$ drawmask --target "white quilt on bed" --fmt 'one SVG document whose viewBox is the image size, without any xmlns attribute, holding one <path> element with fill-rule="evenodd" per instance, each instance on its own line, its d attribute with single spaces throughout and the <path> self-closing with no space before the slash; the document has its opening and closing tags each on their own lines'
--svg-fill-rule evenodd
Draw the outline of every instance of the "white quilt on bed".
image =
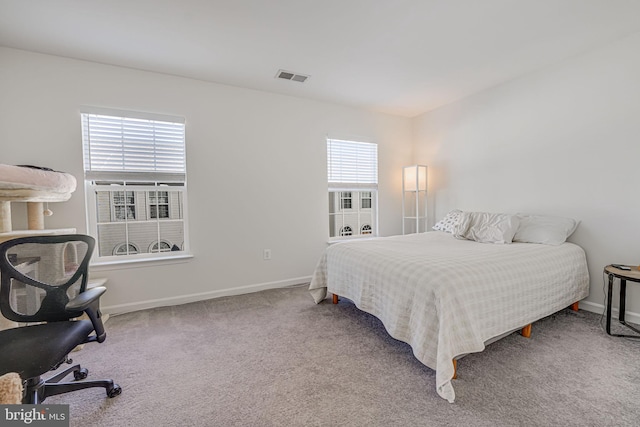
<svg viewBox="0 0 640 427">
<path fill-rule="evenodd" d="M 557 246 L 525 243 L 491 244 L 456 239 L 449 233 L 435 231 L 426 233 L 347 242 L 330 245 L 322 256 L 313 275 L 309 289 L 316 303 L 324 299 L 328 291 L 352 300 L 360 309 L 379 318 L 392 337 L 410 344 L 417 359 L 436 371 L 436 386 L 438 394 L 450 402 L 454 402 L 455 396 L 451 381 L 454 372 L 452 362 L 456 356 L 483 350 L 487 340 L 524 326 L 564 308 L 588 296 L 589 278 L 584 251 L 576 244 L 567 243 Z"/>
</svg>

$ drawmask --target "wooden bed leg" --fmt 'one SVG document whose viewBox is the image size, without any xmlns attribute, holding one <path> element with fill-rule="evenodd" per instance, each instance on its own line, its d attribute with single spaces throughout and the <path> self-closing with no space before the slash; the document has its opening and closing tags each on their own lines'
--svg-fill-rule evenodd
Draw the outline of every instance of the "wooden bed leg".
<svg viewBox="0 0 640 427">
<path fill-rule="evenodd" d="M 579 311 L 579 302 L 575 302 L 570 306 L 571 310 L 576 311 L 576 312 Z"/>
<path fill-rule="evenodd" d="M 455 359 L 453 359 L 453 365 L 454 371 L 452 379 L 457 379 L 457 360 Z"/>
<path fill-rule="evenodd" d="M 332 298 L 333 297 L 332 301 L 333 303 L 334 304 L 338 304 L 338 296 L 337 294 L 333 294 Z"/>
<path fill-rule="evenodd" d="M 532 325 L 530 324 L 527 325 L 521 329 L 521 335 L 526 338 L 530 338 L 531 334 L 531 329 Z"/>
</svg>

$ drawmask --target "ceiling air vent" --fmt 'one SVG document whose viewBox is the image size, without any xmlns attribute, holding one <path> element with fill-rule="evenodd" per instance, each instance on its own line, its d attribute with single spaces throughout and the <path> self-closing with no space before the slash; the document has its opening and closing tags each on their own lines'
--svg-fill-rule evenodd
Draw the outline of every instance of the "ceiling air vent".
<svg viewBox="0 0 640 427">
<path fill-rule="evenodd" d="M 304 83 L 310 76 L 291 72 L 282 70 L 279 70 L 276 76 L 276 78 L 277 78 L 294 81 Z"/>
</svg>

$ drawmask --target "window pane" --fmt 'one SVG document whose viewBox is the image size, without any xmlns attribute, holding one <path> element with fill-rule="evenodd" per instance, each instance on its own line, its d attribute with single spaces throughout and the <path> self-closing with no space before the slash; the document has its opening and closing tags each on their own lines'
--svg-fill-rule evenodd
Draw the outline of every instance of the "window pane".
<svg viewBox="0 0 640 427">
<path fill-rule="evenodd" d="M 101 221 L 98 225 L 99 233 L 100 256 L 120 255 L 133 254 L 131 247 L 123 246 L 124 242 L 135 247 L 135 253 L 153 253 L 175 251 L 181 251 L 185 240 L 184 222 L 181 216 L 182 208 L 181 191 L 163 191 L 147 190 L 141 187 L 135 191 L 114 190 L 105 185 L 94 191 L 98 211 L 112 212 L 112 216 L 98 215 Z M 146 212 L 142 208 L 142 214 L 138 217 L 136 204 L 129 204 L 115 205 L 116 201 L 130 201 L 133 195 L 133 200 L 143 203 L 152 199 L 155 193 L 157 201 L 166 201 L 166 203 L 149 204 Z M 158 237 L 160 237 L 160 243 L 158 248 Z"/>
<path fill-rule="evenodd" d="M 114 207 L 115 211 L 115 216 L 116 220 L 123 221 L 125 220 L 125 207 L 123 206 L 116 206 Z"/>
<path fill-rule="evenodd" d="M 327 144 L 328 174 L 328 183 L 355 184 L 377 184 L 377 144 L 353 141 L 336 140 L 328 139 Z"/>
<path fill-rule="evenodd" d="M 114 204 L 124 205 L 125 204 L 124 193 L 123 191 L 115 191 L 113 194 Z"/>
<path fill-rule="evenodd" d="M 99 224 L 97 228 L 98 233 L 97 246 L 99 256 L 110 256 L 114 255 L 113 252 L 116 247 L 126 241 L 126 224 L 122 223 L 111 222 L 107 224 Z"/>
<path fill-rule="evenodd" d="M 158 242 L 156 242 L 150 246 L 150 252 L 154 253 L 161 252 L 167 252 L 171 251 L 172 246 L 168 243 L 164 241 L 161 241 L 159 245 Z"/>
<path fill-rule="evenodd" d="M 126 255 L 130 255 L 138 253 L 138 250 L 134 245 L 130 244 L 123 243 L 116 246 L 113 251 L 113 255 L 117 255 L 119 256 Z"/>
<path fill-rule="evenodd" d="M 162 205 L 164 204 L 157 205 L 151 205 L 149 206 L 150 212 L 150 218 L 154 219 L 157 218 L 169 218 L 169 206 L 166 204 Z M 159 211 L 159 216 L 158 214 Z"/>
<path fill-rule="evenodd" d="M 329 238 L 344 237 L 353 237 L 363 235 L 373 235 L 375 228 L 375 202 L 376 192 L 372 191 L 329 191 Z"/>
<path fill-rule="evenodd" d="M 184 228 L 182 225 L 182 221 L 169 220 L 169 221 L 158 221 L 159 229 L 159 235 L 161 242 L 166 242 L 169 246 L 166 248 L 169 250 L 176 251 L 180 251 L 182 247 L 185 237 L 184 232 Z"/>
<path fill-rule="evenodd" d="M 116 116 L 86 113 L 82 113 L 83 141 L 85 155 L 84 162 L 85 171 L 98 172 L 102 171 L 165 172 L 185 173 L 184 123 Z"/>
<path fill-rule="evenodd" d="M 341 208 L 344 209 L 351 209 L 352 207 L 352 193 L 350 192 L 342 192 L 341 195 Z"/>
<path fill-rule="evenodd" d="M 344 226 L 341 230 L 340 235 L 343 236 L 351 236 L 353 233 L 352 228 L 349 226 Z"/>
<path fill-rule="evenodd" d="M 371 196 L 372 192 L 361 192 L 360 194 L 361 204 L 361 208 L 365 209 L 369 209 L 372 207 Z"/>
</svg>

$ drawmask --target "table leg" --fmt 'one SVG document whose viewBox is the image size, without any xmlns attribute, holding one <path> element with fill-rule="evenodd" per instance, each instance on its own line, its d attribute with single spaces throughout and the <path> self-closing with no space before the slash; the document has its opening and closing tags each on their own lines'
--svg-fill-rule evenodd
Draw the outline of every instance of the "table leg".
<svg viewBox="0 0 640 427">
<path fill-rule="evenodd" d="M 607 334 L 611 335 L 611 319 L 612 299 L 614 275 L 610 274 L 609 275 L 608 292 L 607 303 L 607 307 L 606 330 Z"/>
<path fill-rule="evenodd" d="M 620 281 L 620 291 L 619 314 L 619 319 L 620 323 L 624 324 L 625 322 L 626 297 L 626 280 L 622 279 Z"/>
</svg>

